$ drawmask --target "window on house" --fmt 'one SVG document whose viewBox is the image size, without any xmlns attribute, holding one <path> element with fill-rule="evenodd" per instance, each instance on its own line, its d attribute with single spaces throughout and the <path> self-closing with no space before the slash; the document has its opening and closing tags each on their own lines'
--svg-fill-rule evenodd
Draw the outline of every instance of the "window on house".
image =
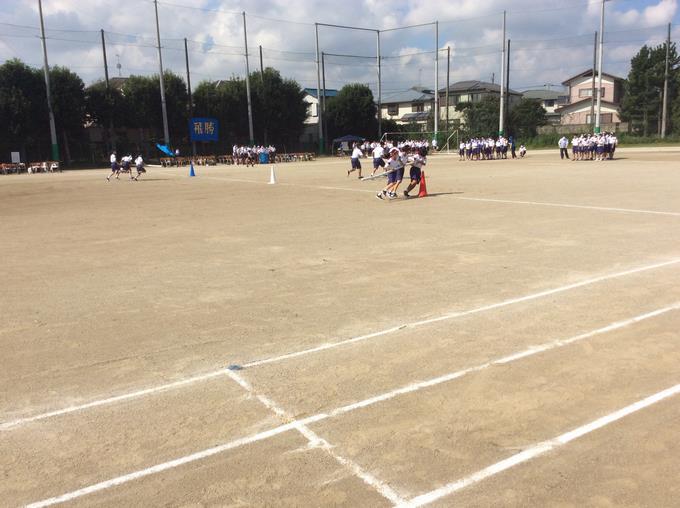
<svg viewBox="0 0 680 508">
<path fill-rule="evenodd" d="M 387 114 L 391 116 L 399 115 L 398 114 L 399 108 L 397 104 L 393 105 L 388 105 L 387 108 Z"/>
<path fill-rule="evenodd" d="M 317 106 L 319 106 L 315 103 L 309 103 L 308 105 L 307 112 L 309 117 L 317 117 L 318 115 Z"/>
<path fill-rule="evenodd" d="M 424 110 L 424 103 L 412 103 L 411 107 L 411 111 L 414 112 L 423 112 Z"/>
<path fill-rule="evenodd" d="M 602 113 L 600 116 L 600 123 L 603 124 L 613 123 L 613 114 L 611 113 Z M 586 119 L 586 123 L 590 124 L 593 123 L 592 118 L 590 114 L 587 114 Z"/>
<path fill-rule="evenodd" d="M 544 106 L 547 107 L 553 107 L 555 104 L 555 100 L 553 99 L 551 100 L 545 100 L 544 102 Z"/>
<path fill-rule="evenodd" d="M 585 88 L 583 89 L 579 89 L 579 97 L 581 98 L 592 97 L 593 88 Z M 601 97 L 604 98 L 605 96 L 605 89 L 603 86 L 601 89 Z"/>
</svg>

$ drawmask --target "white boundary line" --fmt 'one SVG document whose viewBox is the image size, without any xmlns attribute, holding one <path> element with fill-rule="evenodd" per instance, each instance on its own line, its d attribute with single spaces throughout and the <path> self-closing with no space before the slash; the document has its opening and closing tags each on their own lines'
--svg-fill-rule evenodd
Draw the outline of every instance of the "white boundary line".
<svg viewBox="0 0 680 508">
<path fill-rule="evenodd" d="M 279 356 L 245 363 L 241 367 L 248 368 L 276 362 L 339 347 L 384 335 L 390 334 L 405 328 L 413 328 L 497 309 L 516 304 L 534 300 L 594 284 L 603 281 L 622 277 L 680 263 L 680 259 L 673 260 L 597 277 L 560 287 L 520 297 L 509 299 L 496 303 L 465 311 L 450 313 L 437 317 L 399 325 L 385 330 L 364 335 L 333 343 L 325 344 L 308 349 Z"/>
<path fill-rule="evenodd" d="M 624 208 L 616 207 L 608 207 L 589 205 L 577 205 L 565 203 L 536 202 L 532 201 L 514 200 L 504 200 L 500 199 L 453 196 L 452 198 L 458 200 L 484 202 L 508 204 L 514 204 L 540 206 L 601 211 L 626 213 L 647 214 L 667 216 L 680 217 L 680 212 L 674 212 Z M 335 190 L 351 192 L 374 193 L 376 189 L 361 189 L 319 185 L 300 184 L 287 182 L 278 182 L 277 185 L 304 188 L 324 190 Z M 201 178 L 207 179 L 218 180 L 228 183 L 232 182 L 237 183 L 243 183 L 263 185 L 269 185 L 269 183 L 264 181 L 243 179 L 230 177 L 219 177 L 210 175 L 206 175 Z"/>
<path fill-rule="evenodd" d="M 242 438 L 183 457 L 124 475 L 61 495 L 30 504 L 28 508 L 36 508 L 50 506 L 104 490 L 206 458 L 216 454 L 269 438 L 291 430 L 301 431 L 301 427 L 335 417 L 391 399 L 403 394 L 412 393 L 460 378 L 467 374 L 485 369 L 494 365 L 506 364 L 543 352 L 560 347 L 601 334 L 626 327 L 644 320 L 653 318 L 674 310 L 680 309 L 680 301 L 675 304 L 585 333 L 564 340 L 556 340 L 476 366 L 417 383 L 413 383 L 397 389 L 337 408 L 329 412 L 316 414 L 302 419 L 294 420 L 288 423 L 254 435 Z M 241 384 L 240 377 L 228 371 L 230 377 Z M 259 400 L 266 405 L 271 402 L 267 399 L 258 395 Z M 378 484 L 384 485 L 366 472 L 367 478 L 373 478 Z M 285 413 L 277 408 L 272 410 L 281 412 L 280 416 L 285 417 Z"/>
<path fill-rule="evenodd" d="M 680 383 L 672 387 L 657 393 L 589 423 L 547 441 L 538 443 L 525 450 L 461 479 L 429 492 L 418 496 L 409 501 L 398 506 L 402 508 L 414 508 L 429 504 L 497 474 L 549 452 L 587 434 L 602 428 L 627 416 L 680 393 Z"/>
<path fill-rule="evenodd" d="M 364 470 L 356 463 L 335 453 L 334 448 L 329 442 L 319 436 L 303 423 L 294 421 L 290 415 L 273 401 L 269 398 L 256 392 L 250 384 L 242 377 L 234 372 L 230 372 L 229 376 L 252 396 L 256 397 L 262 404 L 273 412 L 280 418 L 285 421 L 293 421 L 295 429 L 303 435 L 308 441 L 311 448 L 321 448 L 339 463 L 348 469 L 365 483 L 394 504 L 404 503 L 405 499 L 400 496 L 386 484 Z"/>
<path fill-rule="evenodd" d="M 536 293 L 465 311 L 447 314 L 437 317 L 399 325 L 384 330 L 371 333 L 336 342 L 323 344 L 315 347 L 266 359 L 248 362 L 240 366 L 243 368 L 251 368 L 336 348 L 390 334 L 406 328 L 413 328 L 447 320 L 479 313 L 533 300 L 608 280 L 619 278 L 638 273 L 674 265 L 680 263 L 680 258 L 672 260 L 587 279 L 583 281 Z M 0 423 L 0 432 L 10 430 L 34 422 L 128 400 L 150 395 L 218 377 L 228 374 L 229 369 L 220 369 L 215 371 L 178 381 L 95 401 L 80 405 L 76 405 L 28 417 L 15 419 L 11 421 Z"/>
<path fill-rule="evenodd" d="M 506 200 L 485 198 L 462 197 L 458 196 L 454 198 L 460 200 L 498 203 L 543 206 L 594 210 L 630 213 L 649 214 L 671 216 L 680 217 L 680 212 L 672 212 L 621 208 L 584 205 L 577 205 L 557 203 L 540 202 L 513 200 Z"/>
</svg>

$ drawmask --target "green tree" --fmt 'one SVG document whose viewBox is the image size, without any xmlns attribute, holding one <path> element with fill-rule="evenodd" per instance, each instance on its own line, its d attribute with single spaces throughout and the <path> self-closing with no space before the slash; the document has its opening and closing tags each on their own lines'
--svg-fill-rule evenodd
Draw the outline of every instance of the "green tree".
<svg viewBox="0 0 680 508">
<path fill-rule="evenodd" d="M 283 79 L 277 70 L 270 68 L 266 68 L 263 75 L 259 73 L 252 73 L 250 80 L 253 94 L 253 120 L 256 139 L 262 143 L 268 144 L 273 142 L 289 146 L 296 145 L 304 129 L 304 121 L 307 115 L 307 106 L 303 99 L 304 93 L 296 81 Z"/>
<path fill-rule="evenodd" d="M 163 137 L 163 123 L 159 75 L 147 76 L 130 76 L 123 85 L 121 92 L 125 99 L 123 110 L 127 113 L 122 120 L 122 126 L 133 128 L 144 128 L 151 129 L 160 141 Z M 186 86 L 182 78 L 169 71 L 165 71 L 164 78 L 166 105 L 170 135 L 173 146 L 186 141 L 188 134 L 188 117 L 187 113 L 188 95 Z"/>
<path fill-rule="evenodd" d="M 350 84 L 344 86 L 338 93 L 336 97 L 329 99 L 326 110 L 326 120 L 328 124 L 328 133 L 330 139 L 347 134 L 352 134 L 368 138 L 377 138 L 377 110 L 371 90 L 367 86 L 360 84 Z"/>
<path fill-rule="evenodd" d="M 49 128 L 44 79 L 41 71 L 32 68 L 17 59 L 12 59 L 0 66 L 0 134 L 0 148 L 4 159 L 9 152 L 19 150 L 23 161 L 41 158 L 48 153 L 46 149 L 49 142 Z"/>
<path fill-rule="evenodd" d="M 513 107 L 509 114 L 509 119 L 508 132 L 514 134 L 515 138 L 531 138 L 537 136 L 537 127 L 547 124 L 546 113 L 539 100 L 522 98 L 518 104 Z"/>
<path fill-rule="evenodd" d="M 488 136 L 495 136 L 498 132 L 498 123 L 500 108 L 500 101 L 499 97 L 488 95 L 477 102 L 458 103 L 455 110 L 463 112 L 463 120 L 462 130 L 465 136 L 469 137 Z"/>
<path fill-rule="evenodd" d="M 50 69 L 50 83 L 52 91 L 52 99 L 55 122 L 63 150 L 63 155 L 67 163 L 71 163 L 71 152 L 69 140 L 74 138 L 81 137 L 83 133 L 85 118 L 85 87 L 81 78 L 77 75 L 64 67 L 57 66 Z"/>
<path fill-rule="evenodd" d="M 633 132 L 646 136 L 660 131 L 665 68 L 666 46 L 662 44 L 655 47 L 643 46 L 631 61 L 631 69 L 625 84 L 625 92 L 621 107 L 621 116 L 623 120 L 629 122 Z M 677 104 L 678 58 L 675 44 L 671 44 L 670 48 L 671 78 L 669 82 L 669 103 L 677 110 L 679 105 Z"/>
</svg>

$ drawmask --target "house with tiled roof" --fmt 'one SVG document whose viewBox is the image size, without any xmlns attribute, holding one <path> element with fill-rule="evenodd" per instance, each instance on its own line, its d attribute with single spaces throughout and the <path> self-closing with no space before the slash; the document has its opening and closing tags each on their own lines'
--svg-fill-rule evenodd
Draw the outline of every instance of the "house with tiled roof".
<svg viewBox="0 0 680 508">
<path fill-rule="evenodd" d="M 561 117 L 561 125 L 577 125 L 594 123 L 591 114 L 592 108 L 596 101 L 597 94 L 593 99 L 593 70 L 589 69 L 563 82 L 563 85 L 567 87 L 568 91 L 569 102 L 555 110 Z M 620 107 L 624 91 L 624 79 L 608 73 L 602 73 L 601 99 L 601 124 L 617 124 L 621 123 L 620 114 Z M 594 80 L 597 87 L 597 74 Z"/>
</svg>

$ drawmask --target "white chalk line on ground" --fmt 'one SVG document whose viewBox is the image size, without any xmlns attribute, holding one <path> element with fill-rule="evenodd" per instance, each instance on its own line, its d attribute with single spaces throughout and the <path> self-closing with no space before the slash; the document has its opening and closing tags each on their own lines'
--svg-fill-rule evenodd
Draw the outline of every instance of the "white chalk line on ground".
<svg viewBox="0 0 680 508">
<path fill-rule="evenodd" d="M 406 328 L 413 328 L 465 316 L 471 315 L 537 299 L 601 282 L 651 270 L 670 266 L 680 263 L 680 258 L 662 262 L 588 279 L 568 285 L 488 305 L 462 312 L 450 313 L 437 317 L 399 325 L 371 333 L 336 342 L 328 343 L 302 350 L 270 358 L 253 361 L 240 365 L 241 368 L 250 368 L 283 361 L 289 359 L 345 346 L 351 344 L 390 334 Z M 0 424 L 0 431 L 5 431 L 17 428 L 26 424 L 55 417 L 142 397 L 173 389 L 225 375 L 229 372 L 228 368 L 195 376 L 182 380 L 120 395 L 94 401 L 80 405 L 76 405 L 28 417 L 20 418 Z"/>
<path fill-rule="evenodd" d="M 307 426 L 299 421 L 295 421 L 290 415 L 271 399 L 255 391 L 251 384 L 246 381 L 241 375 L 231 371 L 228 375 L 245 390 L 248 394 L 257 398 L 262 404 L 273 412 L 284 421 L 290 422 L 294 421 L 295 425 L 294 428 L 304 436 L 308 441 L 311 448 L 320 448 L 360 479 L 367 485 L 394 504 L 399 504 L 405 502 L 405 499 L 400 496 L 385 483 L 366 471 L 353 461 L 341 456 L 334 451 L 334 447 L 326 440 L 320 437 Z"/>
<path fill-rule="evenodd" d="M 678 384 L 625 407 L 615 412 L 602 417 L 594 421 L 558 436 L 548 441 L 538 443 L 525 450 L 509 457 L 461 479 L 424 494 L 420 495 L 405 503 L 397 505 L 401 508 L 414 508 L 430 504 L 438 500 L 495 475 L 545 454 L 574 440 L 604 427 L 634 413 L 680 393 L 680 384 Z"/>
<path fill-rule="evenodd" d="M 680 301 L 672 305 L 605 326 L 567 339 L 560 339 L 536 346 L 472 367 L 427 380 L 410 384 L 363 400 L 340 407 L 325 413 L 319 413 L 302 419 L 294 420 L 269 430 L 251 436 L 245 437 L 180 458 L 130 473 L 58 496 L 28 505 L 35 508 L 49 506 L 101 491 L 212 456 L 236 448 L 267 439 L 291 430 L 298 430 L 311 424 L 339 416 L 389 400 L 404 394 L 412 393 L 460 378 L 468 374 L 486 369 L 494 365 L 504 365 L 542 352 L 572 344 L 578 341 L 626 327 L 639 322 L 659 316 L 671 311 L 680 309 Z M 236 377 L 229 371 L 229 376 L 241 383 L 241 376 Z M 269 399 L 257 397 L 265 405 L 269 403 Z M 285 417 L 285 413 L 281 412 L 280 416 Z M 385 484 L 373 479 L 380 484 Z"/>
<path fill-rule="evenodd" d="M 673 212 L 623 208 L 594 206 L 588 205 L 577 205 L 561 203 L 538 202 L 515 200 L 506 200 L 486 198 L 462 197 L 458 196 L 454 199 L 469 201 L 490 202 L 495 203 L 516 204 L 540 206 L 556 207 L 605 211 L 645 214 L 672 216 L 680 217 L 680 212 Z"/>
<path fill-rule="evenodd" d="M 623 213 L 629 213 L 658 215 L 667 216 L 680 217 L 680 212 L 675 212 L 625 208 L 615 207 L 607 207 L 591 205 L 579 205 L 564 203 L 539 202 L 518 200 L 507 200 L 488 198 L 483 198 L 452 196 L 452 199 L 467 201 L 474 201 L 507 204 L 514 204 L 563 208 L 604 211 Z M 360 189 L 331 186 L 300 184 L 294 183 L 278 182 L 277 185 L 323 190 L 335 190 L 352 192 L 375 193 L 377 189 Z M 246 179 L 228 178 L 209 176 L 205 176 L 204 178 L 219 180 L 226 182 L 244 183 L 264 185 L 271 185 L 266 181 L 255 181 Z"/>
</svg>

